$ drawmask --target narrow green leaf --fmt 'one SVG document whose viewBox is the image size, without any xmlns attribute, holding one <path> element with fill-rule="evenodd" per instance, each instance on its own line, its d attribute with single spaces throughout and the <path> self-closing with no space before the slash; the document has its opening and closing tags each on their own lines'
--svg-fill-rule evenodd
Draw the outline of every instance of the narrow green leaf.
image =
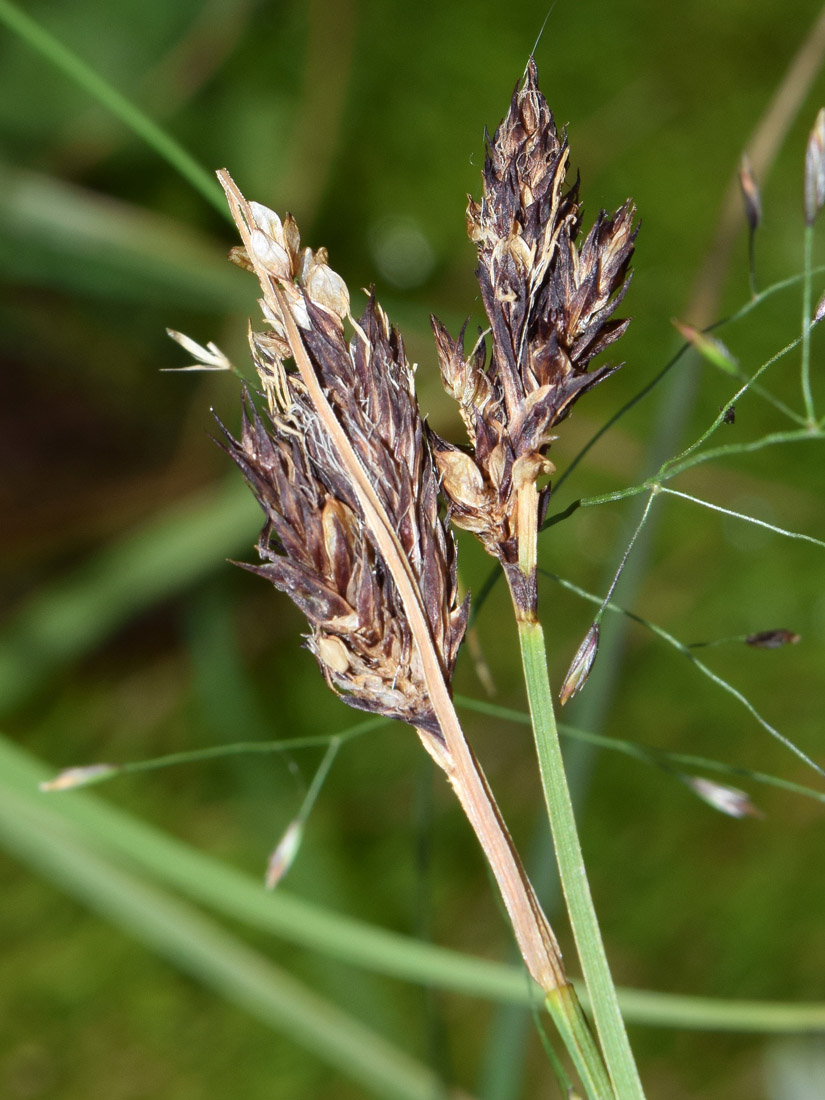
<svg viewBox="0 0 825 1100">
<path fill-rule="evenodd" d="M 444 1088 L 427 1068 L 305 986 L 189 905 L 97 852 L 79 835 L 60 826 L 51 813 L 35 809 L 32 800 L 6 789 L 0 804 L 0 832 L 10 850 L 74 897 L 180 969 L 263 1022 L 286 1035 L 378 1097 L 400 1100 L 430 1100 Z"/>
<path fill-rule="evenodd" d="M 37 172 L 22 170 L 0 161 L 0 269 L 18 283 L 59 288 L 70 292 L 124 302 L 133 309 L 141 303 L 175 304 L 171 320 L 179 310 L 194 309 L 222 314 L 229 308 L 248 309 L 254 300 L 251 284 L 236 267 L 226 262 L 225 249 L 221 242 L 163 215 Z"/>
<path fill-rule="evenodd" d="M 228 213 L 220 188 L 212 174 L 208 172 L 172 137 L 81 59 L 30 16 L 8 0 L 0 0 L 0 21 L 20 37 L 45 60 L 85 90 L 101 105 L 113 114 L 171 165 L 213 206 L 227 217 Z"/>
<path fill-rule="evenodd" d="M 259 881 L 182 842 L 84 791 L 56 799 L 38 792 L 38 784 L 53 771 L 0 735 L 0 803 L 11 793 L 49 813 L 50 828 L 63 835 L 68 830 L 91 851 L 151 875 L 189 897 L 233 919 L 347 963 L 406 980 L 505 1003 L 532 1005 L 531 991 L 522 968 L 495 963 L 408 938 L 319 907 L 281 890 L 267 895 Z M 729 1001 L 626 989 L 620 991 L 620 1001 L 625 1018 L 652 1026 L 716 1030 L 782 1032 L 825 1029 L 825 1004 Z M 20 827 L 11 822 L 9 835 Z"/>
</svg>

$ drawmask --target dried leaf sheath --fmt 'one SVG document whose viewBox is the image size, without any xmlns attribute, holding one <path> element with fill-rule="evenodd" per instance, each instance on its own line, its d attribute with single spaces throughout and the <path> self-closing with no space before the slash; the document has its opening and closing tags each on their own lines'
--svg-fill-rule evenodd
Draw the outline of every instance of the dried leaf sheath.
<svg viewBox="0 0 825 1100">
<path fill-rule="evenodd" d="M 554 468 L 546 456 L 554 426 L 566 417 L 577 398 L 614 372 L 616 365 L 587 370 L 590 362 L 622 335 L 630 321 L 611 319 L 627 288 L 635 236 L 633 204 L 628 201 L 611 216 L 602 211 L 581 245 L 577 243 L 582 224 L 577 182 L 564 191 L 569 154 L 566 136 L 557 132 L 553 115 L 539 90 L 535 65 L 531 58 L 522 87 L 515 89 L 508 114 L 488 144 L 481 202 L 468 201 L 467 231 L 477 247 L 479 284 L 493 343 L 488 362 L 483 339 L 467 355 L 463 331 L 455 341 L 434 317 L 432 321 L 444 384 L 457 400 L 470 438 L 472 457 L 441 439 L 435 441 L 437 459 L 456 524 L 475 532 L 489 553 L 500 558 L 506 569 L 519 561 L 519 493 Z M 547 487 L 537 504 L 540 517 L 550 495 Z"/>
</svg>

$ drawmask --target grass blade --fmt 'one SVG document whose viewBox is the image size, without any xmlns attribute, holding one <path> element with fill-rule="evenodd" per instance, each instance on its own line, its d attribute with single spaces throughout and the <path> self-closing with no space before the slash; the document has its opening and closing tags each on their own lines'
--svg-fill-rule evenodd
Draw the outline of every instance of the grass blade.
<svg viewBox="0 0 825 1100">
<path fill-rule="evenodd" d="M 101 105 L 113 114 L 174 168 L 214 207 L 225 217 L 226 210 L 221 191 L 211 173 L 207 172 L 177 141 L 35 20 L 8 0 L 0 0 L 0 20 L 46 60 L 87 92 Z"/>
<path fill-rule="evenodd" d="M 122 866 L 125 862 L 229 918 L 348 963 L 390 976 L 503 1003 L 530 1005 L 533 997 L 522 967 L 499 964 L 402 936 L 314 905 L 279 889 L 275 894 L 267 894 L 257 879 L 241 872 L 83 791 L 53 799 L 37 792 L 37 785 L 53 771 L 0 735 L 0 807 L 13 796 L 25 807 L 48 808 L 50 829 L 83 839 L 85 846 Z M 769 1032 L 825 1031 L 825 1004 L 734 1001 L 623 989 L 618 994 L 625 1018 L 649 1026 L 717 1030 Z M 21 819 L 14 818 L 4 835 L 9 846 L 16 844 Z"/>
<path fill-rule="evenodd" d="M 0 805 L 0 831 L 12 852 L 100 915 L 191 976 L 268 1025 L 285 1034 L 377 1096 L 408 1100 L 429 1100 L 443 1089 L 428 1069 L 312 991 L 188 904 L 94 851 L 81 837 L 72 836 L 50 811 L 34 807 L 34 800 L 7 791 Z"/>
<path fill-rule="evenodd" d="M 144 303 L 167 306 L 173 300 L 176 310 L 192 309 L 221 315 L 229 308 L 247 309 L 252 300 L 241 274 L 226 263 L 220 241 L 157 212 L 38 172 L 26 171 L 0 161 L 0 269 L 15 283 L 59 288 L 73 294 L 123 302 L 133 309 Z"/>
</svg>

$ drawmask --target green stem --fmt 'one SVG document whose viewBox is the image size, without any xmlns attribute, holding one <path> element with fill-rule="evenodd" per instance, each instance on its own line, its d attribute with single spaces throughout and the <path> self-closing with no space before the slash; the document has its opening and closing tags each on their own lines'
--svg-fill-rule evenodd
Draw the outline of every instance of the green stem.
<svg viewBox="0 0 825 1100">
<path fill-rule="evenodd" d="M 617 1097 L 621 1100 L 644 1100 L 644 1095 L 623 1022 L 588 883 L 564 769 L 547 670 L 547 662 L 543 631 L 539 622 L 522 617 L 518 621 L 519 636 L 529 704 L 538 754 L 541 776 L 563 889 L 596 1027 Z"/>
<path fill-rule="evenodd" d="M 748 252 L 749 262 L 749 282 L 752 299 L 756 299 L 758 295 L 756 276 L 755 251 L 755 230 L 751 228 L 749 232 Z"/>
<path fill-rule="evenodd" d="M 593 1100 L 615 1100 L 616 1096 L 599 1050 L 573 987 L 569 985 L 558 987 L 547 995 L 545 1003 L 549 1013 L 563 1040 L 589 1097 Z"/>
<path fill-rule="evenodd" d="M 214 178 L 177 142 L 164 130 L 91 68 L 79 57 L 32 18 L 8 0 L 0 0 L 0 20 L 45 59 L 60 70 L 106 108 L 172 166 L 225 217 L 227 213 L 224 197 Z"/>
<path fill-rule="evenodd" d="M 307 822 L 343 742 L 343 738 L 337 737 L 331 741 L 306 793 L 298 812 L 293 821 L 301 827 Z"/>
<path fill-rule="evenodd" d="M 802 353 L 801 376 L 803 394 L 808 425 L 812 428 L 816 428 L 816 421 L 810 379 L 810 339 L 811 327 L 812 271 L 813 225 L 807 225 L 805 231 L 804 254 L 803 301 L 802 332 Z"/>
</svg>

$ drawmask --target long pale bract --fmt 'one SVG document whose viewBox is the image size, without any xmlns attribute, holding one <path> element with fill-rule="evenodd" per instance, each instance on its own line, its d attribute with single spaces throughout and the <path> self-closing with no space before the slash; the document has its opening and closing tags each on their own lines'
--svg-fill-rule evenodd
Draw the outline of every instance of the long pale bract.
<svg viewBox="0 0 825 1100">
<path fill-rule="evenodd" d="M 546 993 L 568 985 L 557 941 L 529 882 L 487 782 L 460 726 L 433 637 L 419 583 L 370 475 L 355 450 L 316 374 L 299 323 L 307 324 L 306 305 L 292 281 L 274 273 L 278 266 L 268 261 L 267 249 L 277 249 L 277 242 L 267 241 L 250 205 L 225 170 L 217 173 L 245 247 L 245 257 L 262 285 L 264 313 L 283 338 L 334 451 L 336 463 L 346 471 L 364 523 L 398 591 L 421 664 L 422 675 L 441 736 L 419 728 L 422 743 L 447 776 L 483 848 L 495 876 L 528 971 Z"/>
</svg>

